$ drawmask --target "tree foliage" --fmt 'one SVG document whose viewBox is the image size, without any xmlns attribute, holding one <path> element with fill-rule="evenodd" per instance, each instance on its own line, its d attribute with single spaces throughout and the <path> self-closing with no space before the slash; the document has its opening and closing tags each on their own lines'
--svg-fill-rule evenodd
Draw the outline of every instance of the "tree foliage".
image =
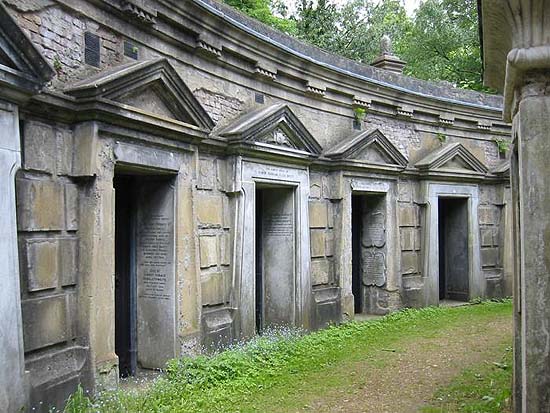
<svg viewBox="0 0 550 413">
<path fill-rule="evenodd" d="M 402 0 L 349 0 L 342 4 L 332 0 L 270 0 L 224 0 L 229 4 L 272 26 L 326 50 L 365 63 L 371 63 L 380 53 L 380 39 L 387 33 L 393 41 L 395 53 L 408 62 L 404 72 L 411 76 L 428 80 L 444 80 L 462 88 L 483 90 L 481 73 L 482 67 L 478 35 L 477 4 L 475 0 L 424 0 L 412 16 L 408 16 Z M 289 1 L 295 1 L 294 6 L 289 8 Z"/>
</svg>

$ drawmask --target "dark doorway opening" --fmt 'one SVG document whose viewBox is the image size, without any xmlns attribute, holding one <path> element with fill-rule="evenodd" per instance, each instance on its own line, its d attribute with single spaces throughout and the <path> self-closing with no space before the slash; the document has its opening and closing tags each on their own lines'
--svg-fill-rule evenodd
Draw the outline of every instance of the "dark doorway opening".
<svg viewBox="0 0 550 413">
<path fill-rule="evenodd" d="M 352 195 L 352 291 L 354 298 L 354 313 L 378 314 L 378 296 L 377 289 L 383 287 L 386 283 L 386 194 L 368 193 Z"/>
<path fill-rule="evenodd" d="M 256 330 L 260 335 L 267 327 L 294 325 L 295 303 L 296 246 L 295 239 L 295 211 L 294 188 L 290 187 L 259 186 L 256 190 L 255 217 L 255 302 Z"/>
<path fill-rule="evenodd" d="M 363 301 L 364 297 L 362 283 L 361 247 L 362 221 L 363 212 L 362 209 L 363 202 L 362 201 L 363 196 L 353 195 L 352 198 L 352 291 L 354 298 L 354 313 L 363 313 Z"/>
<path fill-rule="evenodd" d="M 115 172 L 113 187 L 115 191 L 115 315 L 115 351 L 119 359 L 119 373 L 121 377 L 134 376 L 142 369 L 162 369 L 167 361 L 176 356 L 175 251 L 175 195 L 174 176 L 169 174 L 148 174 L 146 170 L 121 166 Z"/>
<path fill-rule="evenodd" d="M 468 225 L 468 198 L 440 198 L 438 203 L 439 213 L 438 225 L 439 245 L 439 299 L 444 300 L 469 301 L 469 261 L 468 240 L 469 236 Z"/>
<path fill-rule="evenodd" d="M 136 282 L 135 259 L 135 233 L 136 229 L 135 198 L 135 177 L 128 175 L 116 175 L 113 182 L 115 193 L 115 351 L 119 359 L 119 376 L 124 377 L 135 375 L 137 366 L 136 319 Z"/>
</svg>

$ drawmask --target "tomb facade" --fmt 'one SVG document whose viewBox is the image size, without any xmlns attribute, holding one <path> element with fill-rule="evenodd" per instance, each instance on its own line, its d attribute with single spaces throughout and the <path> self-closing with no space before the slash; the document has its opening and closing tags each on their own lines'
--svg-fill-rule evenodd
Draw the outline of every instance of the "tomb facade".
<svg viewBox="0 0 550 413">
<path fill-rule="evenodd" d="M 502 98 L 411 78 L 395 72 L 338 58 L 277 32 L 213 0 L 160 1 L 114 0 L 4 0 L 0 5 L 0 173 L 1 236 L 0 368 L 14 373 L 0 378 L 0 405 L 11 411 L 61 405 L 79 383 L 92 392 L 116 388 L 120 377 L 163 367 L 167 359 L 219 348 L 281 326 L 313 330 L 355 318 L 359 314 L 383 314 L 407 307 L 437 305 L 444 299 L 464 300 L 511 295 L 511 201 L 507 153 L 499 153 L 497 141 L 509 139 L 511 130 L 501 119 Z M 366 118 L 357 117 L 357 107 L 366 110 Z M 461 271 L 447 272 L 459 260 Z"/>
</svg>

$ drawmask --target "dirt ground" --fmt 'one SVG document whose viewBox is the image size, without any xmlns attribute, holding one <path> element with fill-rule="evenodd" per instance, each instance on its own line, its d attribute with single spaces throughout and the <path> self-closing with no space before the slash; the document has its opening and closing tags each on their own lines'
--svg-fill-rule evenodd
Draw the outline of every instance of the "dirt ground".
<svg viewBox="0 0 550 413">
<path fill-rule="evenodd" d="M 330 412 L 407 413 L 416 412 L 431 399 L 436 389 L 446 385 L 465 368 L 483 362 L 493 356 L 495 348 L 510 339 L 512 332 L 512 320 L 508 317 L 489 320 L 454 329 L 448 329 L 429 338 L 424 338 L 397 344 L 395 348 L 378 350 L 369 360 L 355 363 L 345 366 L 344 371 L 335 371 L 334 374 L 349 374 L 349 384 L 343 388 L 331 389 L 315 399 L 308 402 L 301 411 L 316 412 Z"/>
</svg>

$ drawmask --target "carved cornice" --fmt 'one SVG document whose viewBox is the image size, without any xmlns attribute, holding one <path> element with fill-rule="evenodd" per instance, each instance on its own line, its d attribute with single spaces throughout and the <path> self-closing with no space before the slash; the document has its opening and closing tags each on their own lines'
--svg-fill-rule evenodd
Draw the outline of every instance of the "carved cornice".
<svg viewBox="0 0 550 413">
<path fill-rule="evenodd" d="M 120 7 L 123 12 L 129 17 L 147 25 L 151 25 L 155 24 L 156 20 L 157 14 L 156 10 L 146 7 L 144 1 L 132 0 L 120 0 Z"/>
</svg>

